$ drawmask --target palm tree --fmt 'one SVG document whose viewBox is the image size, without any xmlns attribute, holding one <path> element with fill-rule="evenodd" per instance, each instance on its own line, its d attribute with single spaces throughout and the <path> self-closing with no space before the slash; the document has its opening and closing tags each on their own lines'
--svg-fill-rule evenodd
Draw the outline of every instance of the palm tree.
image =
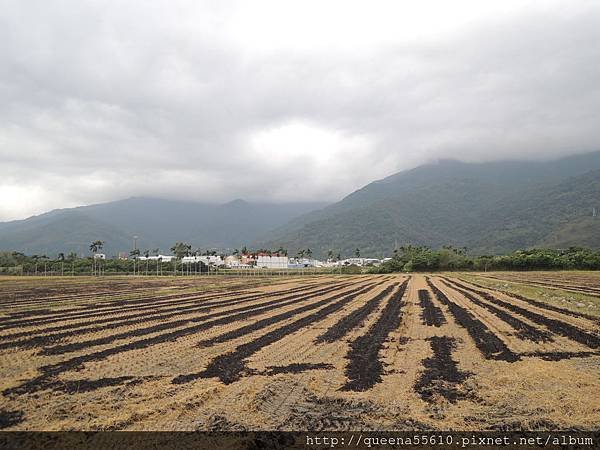
<svg viewBox="0 0 600 450">
<path fill-rule="evenodd" d="M 181 242 L 176 242 L 174 246 L 172 246 L 170 250 L 174 253 L 175 253 L 176 258 L 180 259 L 184 256 L 188 256 L 191 251 L 191 245 Z"/>
<path fill-rule="evenodd" d="M 307 257 L 310 259 L 312 256 L 312 250 L 309 248 L 307 248 L 306 253 Z"/>
<path fill-rule="evenodd" d="M 333 250 L 330 249 L 328 252 L 327 257 L 328 257 L 328 261 L 331 262 L 333 259 L 333 254 L 334 256 Z"/>
<path fill-rule="evenodd" d="M 129 252 L 130 255 L 133 259 L 134 264 L 133 265 L 133 273 L 135 276 L 136 272 L 136 261 L 140 254 L 140 250 L 139 249 L 135 249 Z"/>
<path fill-rule="evenodd" d="M 150 250 L 146 249 L 147 250 L 144 250 L 143 254 L 146 259 L 146 276 L 148 275 L 148 271 L 149 259 L 148 259 L 150 255 Z"/>
<path fill-rule="evenodd" d="M 191 245 L 181 242 L 176 242 L 174 246 L 170 250 L 174 253 L 176 257 L 174 260 L 174 272 L 176 276 L 177 270 L 177 259 L 180 259 L 185 256 L 189 256 L 191 249 Z"/>
<path fill-rule="evenodd" d="M 99 250 L 103 248 L 104 242 L 100 240 L 96 240 L 91 243 L 89 247 L 90 251 L 94 253 L 94 254 L 98 252 Z M 93 258 L 93 262 L 92 273 L 95 274 L 96 272 L 96 260 L 94 256 Z"/>
<path fill-rule="evenodd" d="M 360 258 L 360 250 L 361 249 L 357 248 L 355 250 L 355 256 L 358 258 Z"/>
<path fill-rule="evenodd" d="M 158 276 L 158 264 L 159 260 L 158 258 L 159 252 L 159 248 L 156 248 L 152 250 L 152 254 L 156 256 L 157 256 L 156 263 L 156 273 Z"/>
<path fill-rule="evenodd" d="M 65 254 L 62 252 L 61 251 L 58 255 L 58 260 L 61 261 L 61 276 L 64 276 L 64 266 Z"/>
</svg>

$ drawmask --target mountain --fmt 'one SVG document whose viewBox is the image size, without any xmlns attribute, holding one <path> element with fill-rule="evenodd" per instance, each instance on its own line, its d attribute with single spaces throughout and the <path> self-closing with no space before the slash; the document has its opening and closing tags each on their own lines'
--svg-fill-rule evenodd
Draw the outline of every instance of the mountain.
<svg viewBox="0 0 600 450">
<path fill-rule="evenodd" d="M 292 254 L 301 248 L 310 248 L 316 256 L 325 256 L 329 249 L 350 257 L 358 247 L 365 256 L 388 256 L 395 246 L 408 244 L 438 247 L 443 245 L 466 246 L 474 253 L 501 253 L 534 246 L 557 247 L 579 246 L 600 248 L 600 218 L 592 217 L 593 207 L 600 211 L 600 151 L 546 162 L 510 161 L 483 163 L 467 163 L 451 160 L 443 160 L 398 173 L 371 183 L 333 204 L 313 203 L 268 204 L 250 203 L 239 199 L 220 205 L 149 198 L 134 198 L 101 204 L 58 210 L 23 220 L 0 223 L 0 250 L 19 251 L 29 254 L 88 253 L 89 242 L 99 239 L 106 242 L 104 252 L 111 254 L 132 249 L 134 235 L 139 236 L 138 248 L 167 250 L 177 241 L 189 242 L 194 248 L 232 249 L 244 246 L 273 248 L 286 247 Z"/>
<path fill-rule="evenodd" d="M 274 231 L 272 237 L 256 244 L 272 247 L 284 246 L 293 252 L 300 248 L 310 248 L 315 255 L 325 256 L 329 249 L 346 256 L 353 255 L 357 247 L 363 255 L 376 256 L 389 255 L 395 246 L 409 244 L 439 247 L 446 244 L 468 248 L 475 253 L 501 253 L 534 246 L 563 247 L 578 245 L 600 248 L 600 219 L 592 217 L 592 208 L 600 209 L 600 151 L 546 162 L 512 161 L 481 163 L 467 163 L 451 160 L 443 160 L 405 171 L 371 183 L 349 195 L 339 202 L 301 216 Z"/>
<path fill-rule="evenodd" d="M 311 210 L 322 208 L 325 203 L 289 203 L 283 204 L 249 203 L 240 199 L 220 205 L 149 198 L 132 198 L 124 200 L 74 208 L 56 210 L 22 220 L 0 223 L 0 251 L 20 251 L 27 254 L 40 254 L 55 255 L 60 252 L 74 251 L 80 254 L 87 254 L 90 242 L 99 239 L 106 243 L 103 251 L 112 255 L 132 249 L 134 235 L 138 236 L 137 246 L 142 250 L 158 248 L 165 254 L 176 241 L 188 242 L 195 248 L 209 248 L 230 249 L 248 245 L 262 235 Z"/>
</svg>

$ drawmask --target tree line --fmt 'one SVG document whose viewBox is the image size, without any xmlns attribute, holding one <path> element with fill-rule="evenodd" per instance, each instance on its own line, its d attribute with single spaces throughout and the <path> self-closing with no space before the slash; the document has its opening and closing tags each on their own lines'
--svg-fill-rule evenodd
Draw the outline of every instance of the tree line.
<svg viewBox="0 0 600 450">
<path fill-rule="evenodd" d="M 567 249 L 548 249 L 544 248 L 523 250 L 519 250 L 503 255 L 469 255 L 468 249 L 450 246 L 434 249 L 424 246 L 407 245 L 394 250 L 392 258 L 379 266 L 370 268 L 371 273 L 452 271 L 481 271 L 508 270 L 515 271 L 538 270 L 600 270 L 600 251 L 581 247 L 571 247 Z M 54 258 L 43 255 L 28 255 L 18 252 L 0 252 L 0 274 L 24 274 L 41 275 L 50 273 L 54 275 L 121 273 L 161 273 L 174 270 L 173 263 L 156 260 L 151 263 L 137 260 L 140 255 L 159 255 L 158 249 L 140 251 L 136 249 L 130 252 L 131 259 L 119 259 L 96 260 L 91 256 L 82 258 L 73 252 L 66 254 L 61 252 Z M 215 250 L 193 250 L 189 244 L 178 242 L 170 249 L 177 258 L 194 255 L 217 255 Z M 250 251 L 245 247 L 232 253 L 249 255 L 261 253 L 276 255 L 287 255 L 287 250 L 282 248 L 271 251 L 263 249 Z M 101 240 L 90 243 L 90 252 L 95 253 L 102 250 L 104 244 Z M 297 257 L 312 257 L 312 252 L 308 249 L 298 251 Z M 328 260 L 339 260 L 340 256 L 329 250 Z M 354 255 L 360 255 L 359 248 Z"/>
<path fill-rule="evenodd" d="M 415 246 L 409 245 L 401 247 L 394 251 L 393 257 L 378 267 L 373 268 L 373 272 L 381 273 L 402 272 L 422 272 L 459 270 L 466 271 L 478 271 L 505 270 L 516 271 L 539 270 L 600 270 L 600 251 L 579 247 L 571 247 L 567 249 L 552 249 L 542 248 L 519 250 L 503 255 L 468 255 L 468 248 L 459 248 L 451 246 L 445 246 L 439 249 L 434 249 L 424 246 Z"/>
</svg>

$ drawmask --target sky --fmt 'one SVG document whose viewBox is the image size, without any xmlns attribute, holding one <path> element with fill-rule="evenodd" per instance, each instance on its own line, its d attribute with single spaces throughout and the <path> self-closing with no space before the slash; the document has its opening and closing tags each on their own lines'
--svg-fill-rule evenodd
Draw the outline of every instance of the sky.
<svg viewBox="0 0 600 450">
<path fill-rule="evenodd" d="M 548 159 L 600 149 L 600 2 L 571 0 L 435 1 L 292 1 L 60 1 L 0 0 L 0 221 L 17 219 L 54 209 L 140 196 L 219 202 L 240 198 L 261 202 L 335 201 L 372 181 L 443 157 L 478 162 L 506 159 Z"/>
</svg>

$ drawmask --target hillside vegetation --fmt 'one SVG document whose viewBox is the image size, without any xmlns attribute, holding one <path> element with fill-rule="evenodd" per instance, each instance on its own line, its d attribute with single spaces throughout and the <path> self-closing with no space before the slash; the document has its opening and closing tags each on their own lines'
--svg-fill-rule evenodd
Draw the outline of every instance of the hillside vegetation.
<svg viewBox="0 0 600 450">
<path fill-rule="evenodd" d="M 111 256 L 121 251 L 127 252 L 133 248 L 133 236 L 138 236 L 137 246 L 140 250 L 157 248 L 164 253 L 168 253 L 171 246 L 178 241 L 190 242 L 195 248 L 237 248 L 256 239 L 267 230 L 275 228 L 308 211 L 323 207 L 324 203 L 257 204 L 238 200 L 220 205 L 147 198 L 132 198 L 124 200 L 75 208 L 57 210 L 23 220 L 0 223 L 0 251 L 17 251 L 29 254 L 45 254 L 53 256 L 61 252 L 66 254 L 72 252 L 87 255 L 90 242 L 101 239 L 105 244 L 103 251 Z"/>
<path fill-rule="evenodd" d="M 330 206 L 320 203 L 255 204 L 239 200 L 220 205 L 142 198 L 134 198 L 102 204 L 54 211 L 24 220 L 0 223 L 0 251 L 17 251 L 29 254 L 86 253 L 91 240 L 101 240 L 106 243 L 104 251 L 111 254 L 132 249 L 134 235 L 139 236 L 138 248 L 168 250 L 175 241 L 187 241 L 196 248 L 234 249 L 246 245 L 256 248 L 285 248 L 292 254 L 309 247 L 315 257 L 324 258 L 330 251 L 343 257 L 353 256 L 358 248 L 363 256 L 382 257 L 391 255 L 395 248 L 405 245 L 425 246 L 436 249 L 446 245 L 468 248 L 470 254 L 503 254 L 517 250 L 537 247 L 560 248 L 578 246 L 600 249 L 600 218 L 592 216 L 593 207 L 600 212 L 600 151 L 547 162 L 515 162 L 469 163 L 447 160 L 421 166 L 371 183 Z"/>
<path fill-rule="evenodd" d="M 309 213 L 278 229 L 263 245 L 272 247 L 283 246 L 294 252 L 296 248 L 311 247 L 317 256 L 326 254 L 330 249 L 348 256 L 358 247 L 364 255 L 382 256 L 390 254 L 395 247 L 408 244 L 438 248 L 447 244 L 457 247 L 467 247 L 474 254 L 501 254 L 519 249 L 537 247 L 565 248 L 572 246 L 600 247 L 600 218 L 592 217 L 593 207 L 600 211 L 600 152 L 548 162 L 505 162 L 478 164 L 443 161 L 396 174 L 385 179 L 374 182 L 351 194 L 342 200 L 319 211 Z"/>
</svg>

